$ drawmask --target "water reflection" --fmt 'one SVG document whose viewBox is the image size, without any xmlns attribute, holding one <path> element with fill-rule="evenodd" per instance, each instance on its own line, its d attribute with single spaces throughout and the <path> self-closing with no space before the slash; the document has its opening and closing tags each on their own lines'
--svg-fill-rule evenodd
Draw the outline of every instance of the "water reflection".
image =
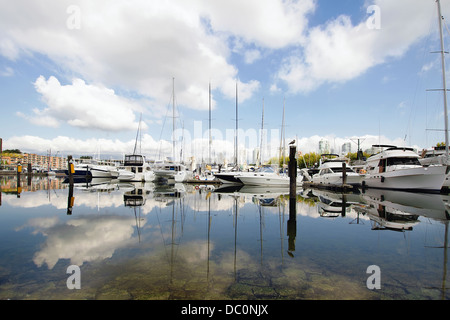
<svg viewBox="0 0 450 320">
<path fill-rule="evenodd" d="M 2 200 L 0 208 L 0 298 L 27 299 L 302 299 L 449 299 L 446 287 L 447 258 L 448 196 L 442 195 L 384 191 L 370 189 L 360 193 L 343 194 L 314 189 L 298 190 L 297 197 L 289 199 L 289 188 L 195 186 L 183 184 L 160 185 L 151 183 L 121 183 L 109 180 L 78 181 L 71 187 L 59 179 L 34 179 L 21 190 L 19 199 L 14 179 L 1 178 Z M 66 288 L 66 268 L 72 264 L 80 265 L 82 272 L 82 290 L 71 291 Z M 373 264 L 379 265 L 382 271 L 382 290 L 370 290 L 366 288 L 367 267 Z"/>
</svg>

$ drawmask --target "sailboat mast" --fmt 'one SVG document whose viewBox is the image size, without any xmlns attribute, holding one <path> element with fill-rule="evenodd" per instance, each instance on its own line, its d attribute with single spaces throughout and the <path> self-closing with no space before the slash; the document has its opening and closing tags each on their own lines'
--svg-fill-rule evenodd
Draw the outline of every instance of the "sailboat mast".
<svg viewBox="0 0 450 320">
<path fill-rule="evenodd" d="M 211 151 L 211 146 L 212 142 L 211 131 L 212 130 L 211 125 L 211 83 L 209 83 L 209 163 L 212 164 Z"/>
<path fill-rule="evenodd" d="M 236 119 L 235 138 L 235 162 L 236 168 L 238 165 L 238 84 L 236 81 Z"/>
<path fill-rule="evenodd" d="M 263 143 L 264 125 L 264 99 L 263 97 L 262 106 L 262 116 L 261 133 L 260 149 L 259 156 L 259 165 L 262 165 L 263 163 Z"/>
<path fill-rule="evenodd" d="M 173 154 L 173 159 L 175 162 L 175 140 L 174 136 L 175 128 L 175 97 L 174 82 L 175 78 L 173 77 L 172 95 L 173 101 L 172 100 L 173 104 L 172 108 L 173 114 L 173 124 L 172 139 L 173 149 L 172 156 Z"/>
<path fill-rule="evenodd" d="M 445 53 L 444 48 L 443 29 L 442 22 L 443 18 L 441 10 L 440 0 L 436 0 L 438 9 L 438 18 L 439 24 L 440 40 L 441 50 L 442 70 L 443 86 L 444 108 L 445 131 L 445 146 L 447 162 L 449 158 L 449 149 L 448 128 L 448 122 L 447 99 L 447 87 L 446 83 L 445 64 Z"/>
</svg>

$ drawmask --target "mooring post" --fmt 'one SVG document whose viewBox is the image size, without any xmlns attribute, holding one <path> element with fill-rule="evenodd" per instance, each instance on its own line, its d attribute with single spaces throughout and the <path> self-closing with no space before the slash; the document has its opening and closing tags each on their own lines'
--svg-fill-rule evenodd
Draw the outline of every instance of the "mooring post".
<svg viewBox="0 0 450 320">
<path fill-rule="evenodd" d="M 22 164 L 19 162 L 17 165 L 17 198 L 20 198 L 21 190 L 22 192 L 21 183 L 21 178 L 22 168 Z"/>
<path fill-rule="evenodd" d="M 67 211 L 67 215 L 71 215 L 72 213 L 74 201 L 73 191 L 74 187 L 74 181 L 73 176 L 75 171 L 74 168 L 73 160 L 71 155 L 69 155 L 67 159 L 68 159 L 68 169 L 69 185 L 68 202 Z"/>
<path fill-rule="evenodd" d="M 345 187 L 346 183 L 347 174 L 346 173 L 346 162 L 343 162 L 342 165 L 342 186 Z"/>
<path fill-rule="evenodd" d="M 296 223 L 296 191 L 297 169 L 297 165 L 295 156 L 296 154 L 296 146 L 290 146 L 289 164 L 288 173 L 289 171 L 290 183 L 289 210 L 289 219 L 287 224 L 288 244 L 288 254 L 292 257 L 295 250 L 295 243 L 297 226 Z"/>
<path fill-rule="evenodd" d="M 68 163 L 68 167 L 67 165 L 68 170 L 69 184 L 73 185 L 74 181 L 73 178 L 74 170 L 75 172 L 74 167 L 73 160 L 71 155 L 68 155 L 68 159 L 67 157 Z"/>
<path fill-rule="evenodd" d="M 297 170 L 297 165 L 295 156 L 296 154 L 296 149 L 295 145 L 291 145 L 290 148 L 289 163 L 288 172 L 289 170 L 290 184 L 290 198 L 296 198 L 296 190 Z"/>
<path fill-rule="evenodd" d="M 28 186 L 31 186 L 32 174 L 32 164 L 29 162 L 27 165 L 27 180 Z"/>
</svg>

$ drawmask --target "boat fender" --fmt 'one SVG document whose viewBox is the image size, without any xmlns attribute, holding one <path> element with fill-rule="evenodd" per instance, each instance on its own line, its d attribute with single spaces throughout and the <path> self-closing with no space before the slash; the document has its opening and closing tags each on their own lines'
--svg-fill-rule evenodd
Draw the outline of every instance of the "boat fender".
<svg viewBox="0 0 450 320">
<path fill-rule="evenodd" d="M 383 175 L 381 178 L 381 182 L 384 183 L 385 182 L 385 178 Z"/>
</svg>

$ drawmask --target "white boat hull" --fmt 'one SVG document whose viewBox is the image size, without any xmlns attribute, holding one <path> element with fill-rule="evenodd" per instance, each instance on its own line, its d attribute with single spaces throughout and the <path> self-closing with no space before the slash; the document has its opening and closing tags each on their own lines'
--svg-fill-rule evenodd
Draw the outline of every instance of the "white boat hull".
<svg viewBox="0 0 450 320">
<path fill-rule="evenodd" d="M 251 185 L 256 186 L 260 185 L 269 186 L 290 186 L 290 177 L 286 176 L 283 176 L 275 174 L 263 174 L 253 173 L 251 174 L 242 174 L 237 178 L 245 185 Z M 297 185 L 302 185 L 302 177 L 297 177 Z"/>
<path fill-rule="evenodd" d="M 315 184 L 331 185 L 336 186 L 341 186 L 343 183 L 342 174 L 340 173 L 334 173 L 336 174 L 317 175 L 313 176 L 312 182 Z M 348 185 L 352 185 L 356 186 L 361 185 L 362 182 L 364 177 L 360 175 L 355 173 L 356 174 L 347 174 L 346 179 L 346 184 Z"/>
<path fill-rule="evenodd" d="M 431 166 L 429 167 L 422 167 L 402 169 L 380 173 L 368 174 L 363 178 L 363 187 L 402 190 L 410 190 L 433 191 L 440 191 L 446 177 L 446 166 Z"/>
</svg>

